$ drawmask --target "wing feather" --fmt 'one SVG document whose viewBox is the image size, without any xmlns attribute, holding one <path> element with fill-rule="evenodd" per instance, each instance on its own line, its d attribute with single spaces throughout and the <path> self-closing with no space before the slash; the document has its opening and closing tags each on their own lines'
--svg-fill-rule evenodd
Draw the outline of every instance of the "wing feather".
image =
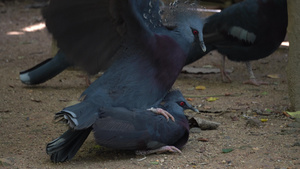
<svg viewBox="0 0 300 169">
<path fill-rule="evenodd" d="M 116 55 L 116 53 L 123 43 L 129 39 L 134 39 L 143 43 L 147 42 L 147 38 L 151 38 L 153 34 L 143 19 L 139 8 L 145 7 L 145 3 L 149 3 L 148 1 L 128 0 L 51 0 L 49 6 L 43 9 L 43 15 L 45 19 L 48 30 L 58 42 L 58 46 L 66 55 L 68 60 L 76 65 L 83 67 L 89 74 L 94 74 L 109 67 L 116 58 L 120 57 L 120 55 Z"/>
</svg>

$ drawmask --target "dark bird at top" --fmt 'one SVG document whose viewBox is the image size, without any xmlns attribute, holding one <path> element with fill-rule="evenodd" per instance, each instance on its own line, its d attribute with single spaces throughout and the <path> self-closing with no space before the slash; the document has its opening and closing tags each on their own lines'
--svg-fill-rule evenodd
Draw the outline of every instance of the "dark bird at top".
<svg viewBox="0 0 300 169">
<path fill-rule="evenodd" d="M 160 103 L 163 98 L 170 89 L 181 71 L 187 57 L 196 49 L 205 50 L 202 33 L 203 23 L 202 17 L 191 12 L 178 15 L 177 25 L 170 30 L 162 25 L 159 13 L 159 7 L 160 1 L 154 0 L 146 0 L 142 1 L 134 0 L 66 0 L 62 1 L 58 0 L 51 0 L 49 6 L 43 10 L 43 14 L 47 27 L 49 31 L 57 41 L 58 46 L 64 53 L 68 62 L 72 64 L 79 65 L 92 75 L 102 70 L 106 70 L 103 75 L 94 82 L 91 85 L 85 92 L 86 100 L 91 100 L 98 107 L 103 105 L 97 100 L 104 99 L 104 103 L 114 106 L 123 106 L 129 108 L 147 108 L 155 103 Z"/>
<path fill-rule="evenodd" d="M 220 53 L 226 55 L 229 60 L 241 62 L 245 62 L 251 79 L 247 83 L 251 83 L 255 85 L 265 84 L 256 80 L 251 67 L 250 61 L 264 58 L 270 55 L 278 48 L 285 37 L 288 22 L 287 9 L 287 4 L 286 0 L 245 0 L 245 1 L 235 4 L 207 18 L 203 29 L 204 39 L 207 49 L 207 51 L 200 54 L 196 57 L 192 56 L 187 59 L 186 64 L 189 64 L 197 60 L 212 50 L 216 50 Z M 224 62 L 225 56 L 223 57 L 223 73 L 224 71 Z M 229 80 L 231 79 L 227 76 Z"/>
<path fill-rule="evenodd" d="M 171 88 L 185 63 L 187 56 L 193 54 L 195 50 L 201 50 L 205 51 L 202 32 L 203 24 L 203 19 L 192 11 L 178 16 L 176 27 L 167 28 L 162 25 L 159 10 L 160 1 L 156 0 L 66 0 L 51 0 L 49 6 L 42 11 L 49 31 L 57 41 L 58 46 L 63 52 L 68 63 L 80 66 L 92 75 L 102 70 L 106 70 L 103 75 L 91 84 L 82 94 L 83 101 L 75 105 L 66 108 L 61 111 L 68 115 L 64 115 L 74 130 L 88 128 L 95 123 L 99 116 L 99 110 L 114 110 L 115 107 L 121 107 L 130 111 L 137 110 L 145 110 L 153 107 L 153 111 L 157 111 L 157 107 Z"/>
<path fill-rule="evenodd" d="M 115 61 L 123 59 L 128 55 L 132 55 L 131 59 L 135 57 L 135 62 L 131 65 L 144 65 L 137 62 L 146 62 L 145 67 L 150 66 L 152 70 L 159 70 L 155 73 L 161 74 L 155 79 L 163 79 L 167 83 L 171 83 L 177 75 L 182 66 L 181 62 L 185 62 L 187 55 L 196 55 L 198 50 L 206 50 L 203 40 L 202 30 L 203 26 L 203 19 L 194 12 L 187 12 L 181 13 L 176 16 L 176 27 L 166 27 L 162 25 L 159 5 L 163 3 L 157 0 L 147 1 L 97 1 L 93 0 L 81 1 L 77 0 L 73 1 L 68 0 L 63 2 L 54 0 L 43 11 L 43 15 L 45 19 L 48 30 L 58 42 L 58 46 L 60 50 L 54 58 L 35 67 L 26 71 L 20 72 L 20 78 L 23 83 L 28 84 L 39 84 L 51 78 L 69 66 L 72 65 L 80 66 L 90 74 L 95 74 L 101 70 L 105 70 L 111 66 Z M 170 75 L 166 79 L 166 69 Z M 60 58 L 61 65 L 57 62 Z M 60 67 L 56 71 L 54 67 Z M 153 77 L 155 72 L 151 71 Z"/>
<path fill-rule="evenodd" d="M 46 148 L 47 154 L 51 155 L 51 161 L 56 162 L 63 162 L 72 159 L 80 148 L 91 131 L 93 130 L 95 139 L 97 144 L 110 148 L 124 150 L 136 150 L 136 154 L 141 155 L 145 155 L 155 153 L 171 152 L 174 153 L 181 153 L 181 149 L 187 142 L 189 135 L 189 124 L 183 110 L 190 109 L 196 111 L 198 110 L 194 108 L 185 100 L 180 91 L 175 90 L 169 92 L 164 99 L 162 104 L 156 105 L 159 107 L 169 112 L 174 118 L 173 120 L 169 120 L 161 115 L 156 114 L 157 112 L 153 109 L 146 110 L 140 109 L 129 110 L 129 109 L 122 107 L 112 107 L 102 108 L 95 112 L 96 116 L 93 122 L 83 121 L 85 119 L 79 119 L 70 112 L 64 110 L 56 114 L 56 118 L 59 122 L 61 120 L 68 123 L 70 128 L 62 135 L 48 144 Z M 80 126 L 74 126 L 80 122 Z"/>
</svg>

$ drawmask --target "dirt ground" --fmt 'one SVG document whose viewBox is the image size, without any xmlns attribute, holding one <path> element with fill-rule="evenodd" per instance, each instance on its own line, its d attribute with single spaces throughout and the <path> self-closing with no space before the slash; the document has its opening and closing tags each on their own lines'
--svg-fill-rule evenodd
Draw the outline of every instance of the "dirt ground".
<svg viewBox="0 0 300 169">
<path fill-rule="evenodd" d="M 19 72 L 29 68 L 51 56 L 50 52 L 51 38 L 46 29 L 37 30 L 25 28 L 42 22 L 39 9 L 26 8 L 29 2 L 16 3 L 0 4 L 0 89 L 1 93 L 0 104 L 0 167 L 7 168 L 300 168 L 300 134 L 299 123 L 283 114 L 289 106 L 285 68 L 287 61 L 287 48 L 281 48 L 269 57 L 258 61 L 253 62 L 254 72 L 258 79 L 266 81 L 271 85 L 258 86 L 245 85 L 241 83 L 248 78 L 244 64 L 228 61 L 226 63 L 226 67 L 234 72 L 230 73 L 233 83 L 222 83 L 220 74 L 181 74 L 173 88 L 180 89 L 185 96 L 198 95 L 197 99 L 193 97 L 191 103 L 199 108 L 200 113 L 186 112 L 191 116 L 199 117 L 221 123 L 217 130 L 202 130 L 192 129 L 188 143 L 184 146 L 182 154 L 163 154 L 144 156 L 137 156 L 132 152 L 111 150 L 96 146 L 91 134 L 73 160 L 60 164 L 53 164 L 45 151 L 46 144 L 66 130 L 64 125 L 53 123 L 53 116 L 72 101 L 77 99 L 87 86 L 82 76 L 84 72 L 72 70 L 67 70 L 46 83 L 35 86 L 26 86 L 19 81 Z M 197 67 L 219 63 L 220 57 L 215 52 L 192 64 Z M 267 119 L 262 123 L 255 123 L 245 117 L 253 118 L 258 120 Z M 217 101 L 209 102 L 205 99 L 210 96 L 217 97 Z M 206 90 L 195 90 L 195 86 L 205 86 Z M 223 154 L 224 149 L 234 150 Z M 267 75 L 276 75 L 275 78 L 268 78 Z"/>
</svg>

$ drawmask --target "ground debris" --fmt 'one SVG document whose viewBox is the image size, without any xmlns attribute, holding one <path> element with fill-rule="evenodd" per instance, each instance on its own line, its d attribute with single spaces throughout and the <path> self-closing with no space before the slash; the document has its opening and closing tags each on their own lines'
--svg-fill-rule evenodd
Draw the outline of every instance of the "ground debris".
<svg viewBox="0 0 300 169">
<path fill-rule="evenodd" d="M 197 74 L 213 74 L 220 73 L 220 69 L 219 68 L 211 67 L 193 67 L 187 66 L 182 69 L 182 73 Z M 228 73 L 232 73 L 234 71 L 229 69 L 228 69 L 224 70 Z"/>
<path fill-rule="evenodd" d="M 0 158 L 0 167 L 8 167 L 12 165 L 12 161 L 8 160 L 10 159 L 4 158 Z"/>
<path fill-rule="evenodd" d="M 249 118 L 248 120 L 247 118 L 246 126 L 255 127 L 262 127 L 263 126 L 262 121 L 256 118 Z"/>
<path fill-rule="evenodd" d="M 193 117 L 189 119 L 190 124 L 194 125 L 192 126 L 194 127 L 198 127 L 203 130 L 213 130 L 218 128 L 220 124 L 220 123 L 207 120 L 197 117 Z"/>
</svg>

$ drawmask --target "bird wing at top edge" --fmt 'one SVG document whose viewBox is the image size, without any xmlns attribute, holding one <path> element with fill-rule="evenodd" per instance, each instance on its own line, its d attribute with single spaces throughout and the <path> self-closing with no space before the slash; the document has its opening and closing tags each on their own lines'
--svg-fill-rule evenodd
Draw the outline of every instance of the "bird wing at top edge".
<svg viewBox="0 0 300 169">
<path fill-rule="evenodd" d="M 43 15 L 45 19 L 46 25 L 49 31 L 58 42 L 58 46 L 66 55 L 69 61 L 73 62 L 76 65 L 83 67 L 89 74 L 94 74 L 109 67 L 111 64 L 119 55 L 114 55 L 118 50 L 124 41 L 128 40 L 128 38 L 132 38 L 143 43 L 154 35 L 147 25 L 149 23 L 146 19 L 145 11 L 151 9 L 150 13 L 158 13 L 160 0 L 145 0 L 141 1 L 137 0 L 51 0 L 49 6 L 43 9 Z M 151 20 L 151 24 L 159 24 L 154 22 L 158 22 L 160 18 Z M 161 17 L 157 14 L 154 14 L 155 17 Z"/>
</svg>

